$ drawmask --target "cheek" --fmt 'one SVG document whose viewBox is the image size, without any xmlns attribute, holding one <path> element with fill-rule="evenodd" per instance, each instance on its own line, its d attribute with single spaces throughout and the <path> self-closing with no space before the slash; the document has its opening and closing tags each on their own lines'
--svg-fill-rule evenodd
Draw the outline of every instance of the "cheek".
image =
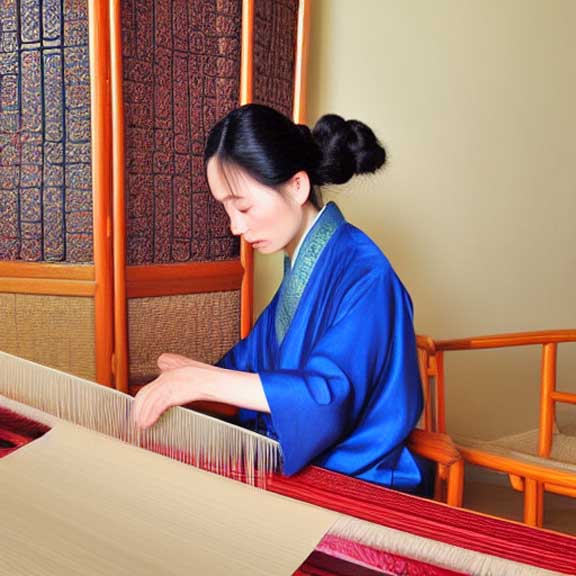
<svg viewBox="0 0 576 576">
<path fill-rule="evenodd" d="M 284 242 L 288 241 L 298 227 L 297 215 L 290 205 L 281 198 L 267 198 L 268 202 L 260 204 L 260 206 L 250 214 L 249 223 L 250 229 L 258 235 L 261 234 L 270 238 L 276 238 Z"/>
<path fill-rule="evenodd" d="M 268 231 L 273 230 L 279 225 L 280 218 L 277 210 L 275 210 L 273 206 L 263 206 L 249 214 L 249 221 L 252 228 L 255 228 Z"/>
</svg>

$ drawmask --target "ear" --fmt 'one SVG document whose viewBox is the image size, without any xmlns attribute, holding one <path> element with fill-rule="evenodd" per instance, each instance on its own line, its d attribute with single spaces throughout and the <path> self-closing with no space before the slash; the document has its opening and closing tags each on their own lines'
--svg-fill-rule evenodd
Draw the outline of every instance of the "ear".
<svg viewBox="0 0 576 576">
<path fill-rule="evenodd" d="M 299 205 L 303 206 L 309 198 L 311 189 L 311 183 L 308 174 L 304 171 L 299 171 L 291 177 L 291 178 L 287 183 L 288 190 L 292 197 Z"/>
</svg>

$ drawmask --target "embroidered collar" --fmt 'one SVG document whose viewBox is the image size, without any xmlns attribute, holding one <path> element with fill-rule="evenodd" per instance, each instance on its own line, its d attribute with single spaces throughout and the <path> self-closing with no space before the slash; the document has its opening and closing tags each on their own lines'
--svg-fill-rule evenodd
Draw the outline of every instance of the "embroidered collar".
<svg viewBox="0 0 576 576">
<path fill-rule="evenodd" d="M 290 267 L 292 268 L 296 260 L 302 245 L 303 245 L 308 234 L 314 226 L 316 222 L 320 218 L 322 214 L 326 209 L 328 205 L 325 205 L 316 215 L 313 221 L 300 240 L 290 259 Z"/>
<path fill-rule="evenodd" d="M 336 204 L 329 202 L 306 235 L 298 253 L 293 268 L 287 255 L 284 260 L 284 278 L 280 290 L 275 319 L 275 327 L 278 344 L 282 342 L 291 323 L 305 288 L 316 264 L 323 250 L 341 224 L 345 223 L 345 219 Z"/>
</svg>

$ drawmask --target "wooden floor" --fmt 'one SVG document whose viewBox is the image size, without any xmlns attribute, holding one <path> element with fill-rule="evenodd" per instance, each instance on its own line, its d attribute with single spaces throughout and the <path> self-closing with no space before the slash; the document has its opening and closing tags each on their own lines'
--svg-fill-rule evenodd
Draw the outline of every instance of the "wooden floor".
<svg viewBox="0 0 576 576">
<path fill-rule="evenodd" d="M 495 478 L 467 478 L 464 493 L 464 507 L 489 514 L 522 522 L 522 494 L 512 489 L 502 475 Z M 576 499 L 554 494 L 546 493 L 545 498 L 544 528 L 576 535 Z"/>
</svg>

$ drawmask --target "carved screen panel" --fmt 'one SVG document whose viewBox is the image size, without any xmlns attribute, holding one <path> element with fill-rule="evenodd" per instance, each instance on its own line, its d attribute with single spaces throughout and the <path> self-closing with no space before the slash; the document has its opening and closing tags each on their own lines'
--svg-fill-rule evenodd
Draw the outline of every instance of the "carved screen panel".
<svg viewBox="0 0 576 576">
<path fill-rule="evenodd" d="M 87 0 L 0 0 L 0 260 L 92 262 L 92 204 L 90 150 L 90 110 Z"/>
<path fill-rule="evenodd" d="M 127 264 L 167 263 L 238 258 L 240 242 L 230 235 L 227 218 L 222 208 L 213 201 L 204 176 L 203 153 L 207 132 L 215 122 L 238 104 L 240 75 L 241 0 L 124 0 L 122 5 L 127 213 Z"/>
<path fill-rule="evenodd" d="M 254 37 L 254 101 L 268 105 L 291 117 L 293 112 L 295 63 L 298 9 L 299 0 L 255 0 Z"/>
</svg>

